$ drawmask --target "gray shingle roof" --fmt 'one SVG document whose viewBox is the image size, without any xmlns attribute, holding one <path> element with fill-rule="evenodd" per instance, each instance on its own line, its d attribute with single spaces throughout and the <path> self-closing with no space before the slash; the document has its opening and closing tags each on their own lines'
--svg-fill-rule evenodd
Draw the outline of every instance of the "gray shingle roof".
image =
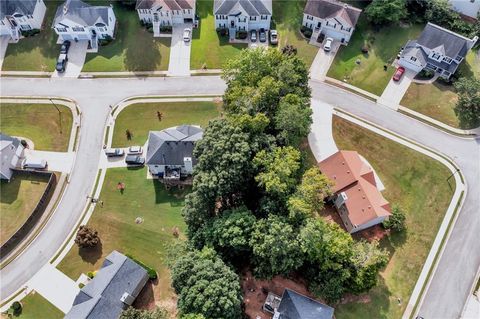
<svg viewBox="0 0 480 319">
<path fill-rule="evenodd" d="M 32 15 L 35 9 L 36 4 L 37 0 L 0 0 L 0 19 L 2 19 L 8 15 L 12 15 L 15 13 L 19 13 L 23 15 Z"/>
<path fill-rule="evenodd" d="M 70 20 L 84 26 L 92 26 L 98 22 L 102 22 L 107 25 L 109 24 L 108 15 L 109 6 L 93 6 L 79 0 L 67 0 L 64 4 L 60 5 L 57 9 L 53 24 L 53 26 L 60 23 L 65 19 Z"/>
<path fill-rule="evenodd" d="M 279 319 L 332 319 L 334 312 L 334 308 L 330 307 L 310 298 L 307 297 L 289 289 L 285 289 L 282 298 L 281 302 L 277 310 L 280 314 Z"/>
<path fill-rule="evenodd" d="M 422 32 L 416 42 L 420 45 L 430 49 L 436 49 L 436 51 L 443 53 L 449 57 L 454 58 L 458 55 L 465 57 L 466 54 L 471 47 L 471 40 L 460 35 L 431 23 L 428 23 Z"/>
<path fill-rule="evenodd" d="M 137 0 L 136 5 L 136 9 L 150 9 L 154 6 L 157 5 L 163 8 L 171 10 L 193 9 L 195 1 L 196 0 Z"/>
<path fill-rule="evenodd" d="M 159 131 L 150 131 L 149 136 L 146 158 L 146 163 L 152 165 L 184 165 L 184 157 L 191 157 L 194 166 L 196 164 L 196 160 L 193 156 L 193 151 L 195 142 L 201 139 L 203 135 L 203 131 L 199 126 L 186 125 L 174 127 Z"/>
<path fill-rule="evenodd" d="M 272 15 L 272 0 L 214 0 L 214 14 L 227 15 L 234 14 L 238 14 L 241 7 L 249 16 Z"/>
<path fill-rule="evenodd" d="M 136 298 L 147 281 L 148 277 L 146 270 L 133 261 L 117 251 L 113 251 L 110 255 L 107 256 L 101 268 L 93 279 L 79 292 L 74 301 L 71 310 L 66 314 L 65 319 L 117 319 L 121 313 L 128 305 L 121 301 L 121 297 L 126 293 Z"/>
<path fill-rule="evenodd" d="M 309 0 L 305 6 L 304 13 L 313 16 L 324 19 L 340 17 L 347 22 L 353 27 L 355 26 L 358 20 L 362 10 L 351 6 L 342 2 L 334 0 Z"/>
<path fill-rule="evenodd" d="M 13 173 L 11 169 L 12 167 L 16 166 L 18 161 L 18 157 L 16 157 L 17 151 L 20 144 L 20 140 L 16 138 L 0 133 L 0 151 L 1 161 L 0 178 L 9 180 Z"/>
</svg>

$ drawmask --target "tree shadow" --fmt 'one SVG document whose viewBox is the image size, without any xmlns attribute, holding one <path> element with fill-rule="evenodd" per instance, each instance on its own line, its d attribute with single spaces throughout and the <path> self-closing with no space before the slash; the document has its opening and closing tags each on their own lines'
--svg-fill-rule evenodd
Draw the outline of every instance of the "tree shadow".
<svg viewBox="0 0 480 319">
<path fill-rule="evenodd" d="M 89 263 L 93 265 L 102 257 L 103 249 L 103 245 L 101 241 L 94 247 L 90 248 L 79 248 L 79 255 L 82 259 L 85 262 Z"/>
<path fill-rule="evenodd" d="M 161 182 L 157 179 L 152 180 L 155 192 L 155 204 L 169 203 L 173 207 L 180 207 L 184 205 L 184 198 L 186 194 L 190 191 L 191 187 L 183 187 L 183 189 L 179 189 L 179 188 L 175 186 L 168 189 L 165 184 Z"/>
<path fill-rule="evenodd" d="M 150 281 L 152 280 L 147 281 L 147 282 L 135 300 L 132 306 L 137 309 L 151 310 L 155 308 L 155 304 L 154 285 L 158 284 L 158 279 L 154 280 L 156 281 Z"/>
<path fill-rule="evenodd" d="M 134 46 L 131 44 L 126 47 L 125 54 L 125 66 L 127 70 L 135 72 L 136 71 L 147 71 L 156 70 L 162 58 L 160 51 L 154 38 L 152 33 L 150 41 L 137 41 Z"/>
</svg>

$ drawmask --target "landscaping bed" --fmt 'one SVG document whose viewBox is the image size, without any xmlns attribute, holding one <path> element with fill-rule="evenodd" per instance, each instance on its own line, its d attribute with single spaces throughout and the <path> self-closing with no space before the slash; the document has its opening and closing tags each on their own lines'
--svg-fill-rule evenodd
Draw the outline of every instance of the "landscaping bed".
<svg viewBox="0 0 480 319">
<path fill-rule="evenodd" d="M 446 180 L 451 174 L 449 170 L 437 161 L 340 118 L 334 116 L 333 123 L 333 136 L 339 149 L 356 150 L 369 161 L 376 171 L 386 188 L 383 193 L 386 199 L 393 203 L 398 203 L 404 210 L 407 217 L 406 221 L 407 231 L 402 233 L 395 233 L 382 239 L 380 245 L 390 251 L 390 259 L 386 269 L 382 272 L 377 286 L 368 293 L 360 296 L 347 296 L 336 308 L 335 315 L 337 319 L 352 318 L 400 318 L 404 311 L 448 206 L 455 189 L 454 181 L 450 186 Z"/>
<path fill-rule="evenodd" d="M 72 126 L 72 114 L 69 108 L 60 104 L 53 105 L 46 101 L 47 104 L 0 103 L 0 118 L 2 125 L 2 133 L 15 136 L 19 136 L 33 140 L 35 150 L 53 151 L 62 152 L 68 149 Z"/>
</svg>

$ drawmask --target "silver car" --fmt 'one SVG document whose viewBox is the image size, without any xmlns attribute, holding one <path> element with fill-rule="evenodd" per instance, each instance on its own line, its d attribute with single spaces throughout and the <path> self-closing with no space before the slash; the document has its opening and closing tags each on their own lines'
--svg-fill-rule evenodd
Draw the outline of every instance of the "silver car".
<svg viewBox="0 0 480 319">
<path fill-rule="evenodd" d="M 128 150 L 128 155 L 139 155 L 143 153 L 143 148 L 140 146 L 130 146 Z"/>
<path fill-rule="evenodd" d="M 124 151 L 121 149 L 117 148 L 113 149 L 112 148 L 110 149 L 105 149 L 105 153 L 107 157 L 119 157 L 124 155 Z"/>
</svg>

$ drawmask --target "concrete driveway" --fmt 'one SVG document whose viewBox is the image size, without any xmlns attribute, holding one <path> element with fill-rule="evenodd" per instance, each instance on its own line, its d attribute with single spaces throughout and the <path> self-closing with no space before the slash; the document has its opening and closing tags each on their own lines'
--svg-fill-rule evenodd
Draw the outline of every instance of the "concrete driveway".
<svg viewBox="0 0 480 319">
<path fill-rule="evenodd" d="M 326 52 L 323 48 L 323 44 L 319 49 L 313 62 L 310 68 L 310 78 L 314 80 L 324 81 L 327 73 L 331 65 L 340 46 L 340 42 L 334 41 L 332 45 L 332 48 L 330 52 Z"/>
<path fill-rule="evenodd" d="M 171 43 L 169 64 L 168 73 L 171 76 L 190 76 L 190 63 L 191 41 L 187 42 L 183 41 L 183 32 L 186 27 L 192 29 L 192 24 L 181 24 L 173 26 Z"/>
<path fill-rule="evenodd" d="M 5 55 L 8 45 L 10 37 L 8 36 L 1 36 L 0 39 L 0 71 L 2 67 Z"/>
<path fill-rule="evenodd" d="M 406 70 L 399 82 L 392 80 L 391 78 L 387 86 L 380 97 L 377 102 L 381 104 L 391 108 L 397 110 L 401 100 L 406 92 L 416 74 L 414 71 L 406 69 Z"/>
<path fill-rule="evenodd" d="M 86 56 L 88 44 L 88 41 L 80 41 L 78 42 L 72 41 L 68 54 L 68 61 L 66 67 L 65 73 L 59 73 L 55 70 L 51 77 L 59 77 L 76 78 L 79 76 L 84 64 Z"/>
<path fill-rule="evenodd" d="M 327 158 L 337 152 L 338 149 L 333 138 L 332 129 L 332 122 L 333 106 L 327 103 L 324 103 L 316 99 L 312 99 L 311 102 L 313 124 L 312 122 L 311 130 L 308 136 L 308 142 L 317 161 L 319 162 Z"/>
<path fill-rule="evenodd" d="M 26 149 L 25 154 L 27 160 L 46 160 L 48 164 L 48 170 L 66 173 L 70 172 L 73 164 L 74 152 L 57 152 L 41 151 Z"/>
</svg>

